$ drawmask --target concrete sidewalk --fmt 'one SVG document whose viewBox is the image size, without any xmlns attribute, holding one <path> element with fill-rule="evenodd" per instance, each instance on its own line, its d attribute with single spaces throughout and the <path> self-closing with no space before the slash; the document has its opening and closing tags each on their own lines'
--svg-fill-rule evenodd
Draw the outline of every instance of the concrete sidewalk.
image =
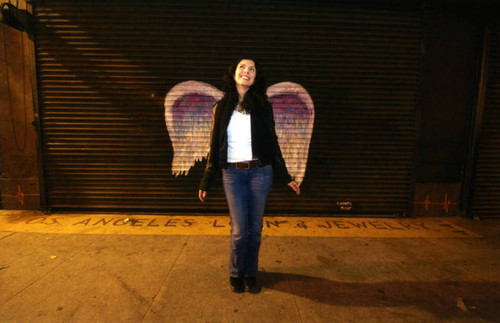
<svg viewBox="0 0 500 323">
<path fill-rule="evenodd" d="M 259 278 L 262 288 L 259 294 L 233 294 L 228 287 L 227 265 L 229 236 L 177 235 L 56 234 L 48 233 L 0 232 L 0 321 L 7 322 L 297 322 L 500 322 L 500 220 L 475 221 L 459 218 L 445 218 L 457 225 L 479 234 L 481 238 L 378 238 L 356 237 L 287 237 L 265 236 L 262 243 Z"/>
</svg>

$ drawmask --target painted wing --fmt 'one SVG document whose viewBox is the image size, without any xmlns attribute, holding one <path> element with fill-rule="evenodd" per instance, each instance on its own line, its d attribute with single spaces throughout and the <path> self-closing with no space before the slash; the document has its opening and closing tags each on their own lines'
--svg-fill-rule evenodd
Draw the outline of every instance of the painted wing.
<svg viewBox="0 0 500 323">
<path fill-rule="evenodd" d="M 195 81 L 187 81 L 175 85 L 166 95 L 164 104 L 165 110 L 165 120 L 168 132 L 173 146 L 174 154 L 172 165 L 172 174 L 177 175 L 188 175 L 190 168 L 193 167 L 196 161 L 200 161 L 207 156 L 209 151 L 211 122 L 212 118 L 212 108 L 214 104 L 222 98 L 223 94 L 220 90 L 207 83 Z"/>
<path fill-rule="evenodd" d="M 309 149 L 314 123 L 314 104 L 309 94 L 301 85 L 290 82 L 283 82 L 271 86 L 267 89 L 267 93 L 269 100 L 273 107 L 276 131 L 281 150 L 290 174 L 299 185 L 302 183 L 305 173 L 307 165 Z"/>
</svg>

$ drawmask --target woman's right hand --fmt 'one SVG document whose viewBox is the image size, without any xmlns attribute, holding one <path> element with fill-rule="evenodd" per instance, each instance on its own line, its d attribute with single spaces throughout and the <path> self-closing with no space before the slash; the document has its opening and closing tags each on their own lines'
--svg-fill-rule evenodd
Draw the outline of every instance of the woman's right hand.
<svg viewBox="0 0 500 323">
<path fill-rule="evenodd" d="M 207 192 L 202 190 L 199 190 L 199 198 L 201 202 L 204 202 L 205 198 L 206 198 Z"/>
</svg>

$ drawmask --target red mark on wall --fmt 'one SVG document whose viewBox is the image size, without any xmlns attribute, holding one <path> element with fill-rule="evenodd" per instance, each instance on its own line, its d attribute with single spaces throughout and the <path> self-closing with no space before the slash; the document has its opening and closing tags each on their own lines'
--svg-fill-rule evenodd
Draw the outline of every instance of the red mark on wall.
<svg viewBox="0 0 500 323">
<path fill-rule="evenodd" d="M 442 206 L 446 214 L 447 212 L 448 214 L 450 205 L 458 205 L 458 203 L 452 202 L 448 200 L 448 197 L 446 193 L 443 202 L 431 202 L 428 195 L 426 196 L 426 200 L 422 202 L 414 202 L 415 205 L 424 205 L 425 207 L 426 212 L 429 212 L 429 209 L 430 205 L 437 205 Z"/>
<path fill-rule="evenodd" d="M 27 196 L 39 196 L 39 194 L 25 194 L 21 189 L 21 188 L 20 184 L 17 185 L 18 189 L 15 195 L 8 195 L 6 194 L 1 196 L 4 197 L 13 198 L 17 198 L 19 204 L 24 205 L 24 197 Z"/>
</svg>

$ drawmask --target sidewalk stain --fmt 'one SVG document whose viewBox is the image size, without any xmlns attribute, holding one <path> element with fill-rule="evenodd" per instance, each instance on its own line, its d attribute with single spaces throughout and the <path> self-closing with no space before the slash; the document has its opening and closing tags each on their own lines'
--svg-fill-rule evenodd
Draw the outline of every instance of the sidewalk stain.
<svg viewBox="0 0 500 323">
<path fill-rule="evenodd" d="M 46 215 L 40 212 L 24 211 L 5 211 L 0 211 L 0 231 L 13 232 L 25 232 L 79 234 L 172 235 L 230 235 L 230 220 L 228 216 L 149 215 L 97 214 L 60 214 Z M 442 218 L 346 218 L 324 217 L 264 217 L 263 226 L 263 235 L 268 236 L 339 237 L 369 237 L 392 238 L 477 238 L 481 236 Z"/>
</svg>

